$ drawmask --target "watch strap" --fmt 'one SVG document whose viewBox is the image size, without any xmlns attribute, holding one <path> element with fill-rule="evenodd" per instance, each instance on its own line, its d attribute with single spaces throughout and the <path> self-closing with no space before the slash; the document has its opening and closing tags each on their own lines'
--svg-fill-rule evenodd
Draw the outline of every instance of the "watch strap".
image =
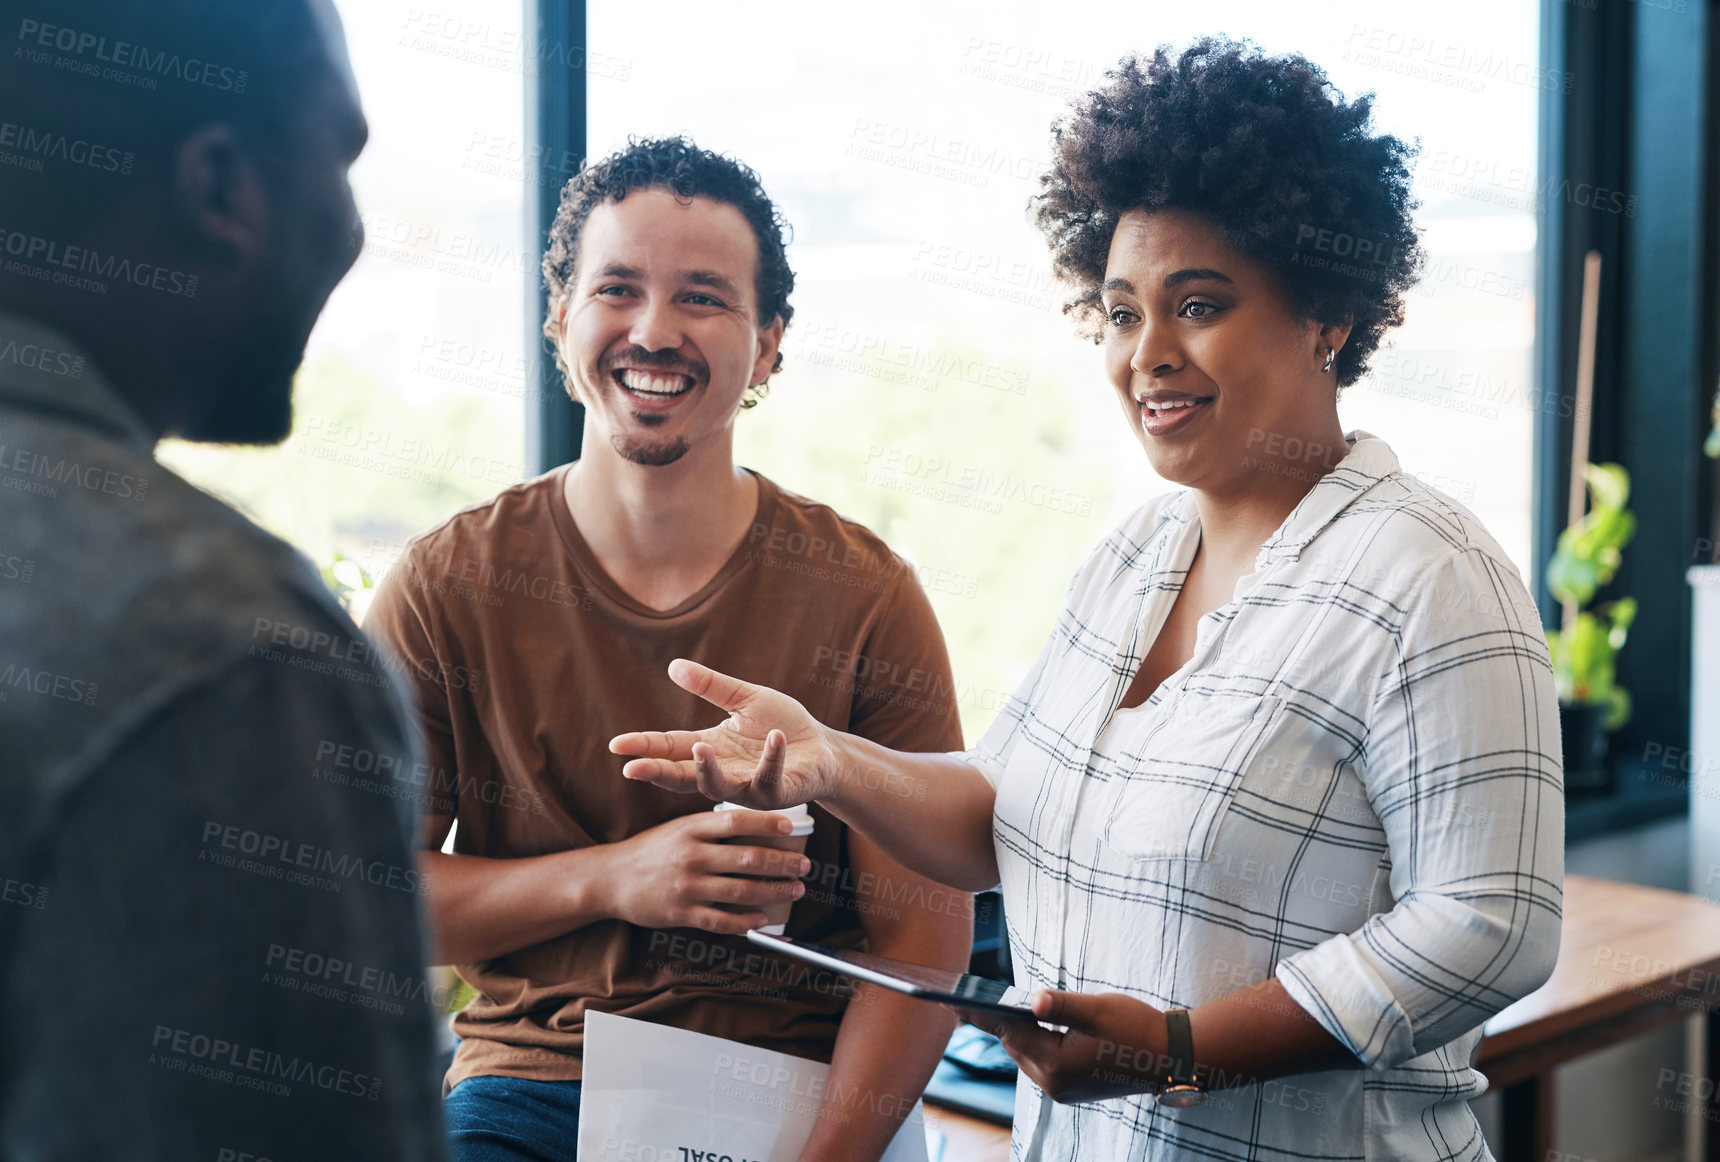
<svg viewBox="0 0 1720 1162">
<path fill-rule="evenodd" d="M 1169 1082 L 1174 1085 L 1195 1085 L 1195 1063 L 1189 1014 L 1186 1010 L 1172 1009 L 1165 1012 L 1167 1032 L 1167 1053 L 1170 1063 Z"/>
</svg>

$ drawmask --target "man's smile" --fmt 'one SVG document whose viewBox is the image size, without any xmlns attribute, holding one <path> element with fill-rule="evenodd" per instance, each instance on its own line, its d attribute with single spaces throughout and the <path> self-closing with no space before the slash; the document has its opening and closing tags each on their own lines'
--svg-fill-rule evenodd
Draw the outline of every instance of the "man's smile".
<svg viewBox="0 0 1720 1162">
<path fill-rule="evenodd" d="M 692 377 L 684 374 L 628 368 L 618 368 L 611 372 L 611 376 L 618 385 L 633 395 L 660 398 L 671 398 L 684 394 L 696 385 Z"/>
</svg>

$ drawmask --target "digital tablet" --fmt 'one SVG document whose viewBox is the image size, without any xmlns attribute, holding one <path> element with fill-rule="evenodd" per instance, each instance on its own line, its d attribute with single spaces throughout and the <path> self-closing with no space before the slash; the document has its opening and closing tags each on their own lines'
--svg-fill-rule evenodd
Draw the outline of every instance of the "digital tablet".
<svg viewBox="0 0 1720 1162">
<path fill-rule="evenodd" d="M 860 980 L 925 1000 L 1030 1021 L 1037 1020 L 1027 1003 L 1030 992 L 1022 988 L 992 979 L 853 951 L 834 949 L 756 930 L 748 932 L 748 940 L 774 952 Z"/>
</svg>

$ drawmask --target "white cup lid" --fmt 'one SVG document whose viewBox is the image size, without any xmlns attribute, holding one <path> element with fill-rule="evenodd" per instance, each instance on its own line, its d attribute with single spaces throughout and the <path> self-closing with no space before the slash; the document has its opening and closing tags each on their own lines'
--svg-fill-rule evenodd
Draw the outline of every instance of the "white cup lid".
<svg viewBox="0 0 1720 1162">
<path fill-rule="evenodd" d="M 792 836 L 810 835 L 813 831 L 815 823 L 806 804 L 800 804 L 792 807 L 780 809 L 771 813 L 781 815 L 789 819 L 793 825 Z M 719 802 L 712 809 L 717 811 L 734 810 L 750 810 L 742 805 L 728 802 Z"/>
</svg>

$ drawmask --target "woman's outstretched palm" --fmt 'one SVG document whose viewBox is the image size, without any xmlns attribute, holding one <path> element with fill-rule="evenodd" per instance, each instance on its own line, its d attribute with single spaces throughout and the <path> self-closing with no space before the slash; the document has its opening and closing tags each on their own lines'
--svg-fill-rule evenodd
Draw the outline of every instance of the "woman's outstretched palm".
<svg viewBox="0 0 1720 1162">
<path fill-rule="evenodd" d="M 732 802 L 758 810 L 776 810 L 824 797 L 835 782 L 835 752 L 826 729 L 793 698 L 767 687 L 752 685 L 682 658 L 669 664 L 669 677 L 683 688 L 730 713 L 728 720 L 704 731 L 636 732 L 618 736 L 609 743 L 612 753 L 637 756 L 623 767 L 623 775 L 682 793 L 699 792 L 714 800 Z"/>
</svg>

